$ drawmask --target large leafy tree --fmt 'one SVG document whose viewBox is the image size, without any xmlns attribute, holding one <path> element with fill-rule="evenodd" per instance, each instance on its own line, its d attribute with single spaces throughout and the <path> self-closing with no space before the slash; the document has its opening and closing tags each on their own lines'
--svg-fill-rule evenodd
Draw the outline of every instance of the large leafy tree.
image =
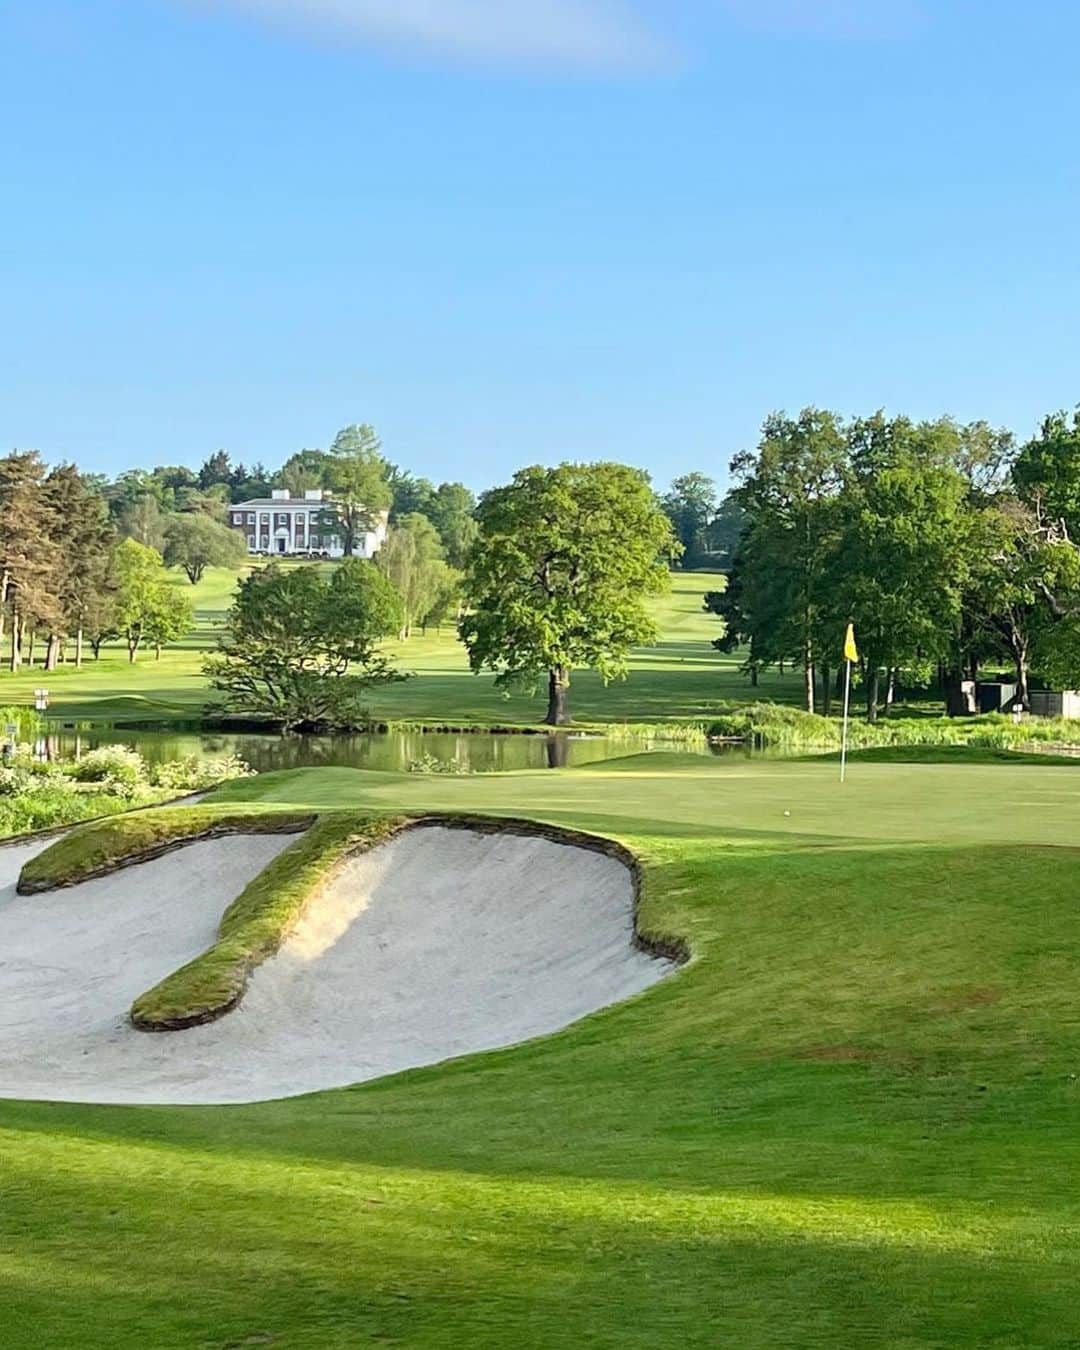
<svg viewBox="0 0 1080 1350">
<path fill-rule="evenodd" d="M 855 623 L 865 675 L 868 718 L 877 719 L 880 674 L 905 668 L 927 676 L 950 650 L 960 622 L 971 563 L 971 520 L 966 508 L 967 484 L 955 465 L 956 430 L 951 423 L 913 423 L 903 417 L 890 420 L 878 415 L 851 426 L 851 464 L 840 505 L 841 530 L 829 579 L 839 611 Z"/>
<path fill-rule="evenodd" d="M 401 600 L 402 612 L 400 636 L 408 639 L 415 624 L 423 621 L 432 608 L 441 587 L 445 584 L 447 570 L 438 533 L 429 519 L 418 513 L 410 513 L 400 518 L 376 556 L 376 564 L 392 583 Z"/>
<path fill-rule="evenodd" d="M 165 531 L 164 560 L 167 566 L 182 567 L 192 585 L 199 583 L 207 567 L 239 567 L 246 556 L 246 548 L 239 533 L 202 512 L 194 511 L 174 516 L 169 521 Z"/>
<path fill-rule="evenodd" d="M 1057 412 L 1045 418 L 1038 436 L 1023 446 L 1013 466 L 1012 473 L 1018 495 L 1041 520 L 1063 523 L 1069 533 L 1080 539 L 1080 408 L 1071 414 Z"/>
<path fill-rule="evenodd" d="M 315 449 L 303 449 L 291 456 L 273 477 L 272 485 L 286 490 L 294 497 L 303 497 L 306 491 L 327 487 L 331 461 L 326 451 Z"/>
<path fill-rule="evenodd" d="M 362 535 L 374 528 L 381 513 L 391 506 L 391 492 L 386 480 L 386 465 L 380 453 L 380 444 L 374 429 L 367 425 L 352 425 L 340 431 L 331 446 L 326 471 L 326 481 L 334 496 L 336 524 L 346 558 L 352 556 Z"/>
<path fill-rule="evenodd" d="M 166 641 L 174 641 L 190 628 L 192 619 L 191 605 L 183 599 L 183 612 L 176 598 L 177 592 L 167 576 L 161 556 L 156 551 L 129 538 L 121 541 L 115 549 L 112 572 L 115 595 L 113 610 L 114 629 L 125 641 L 130 662 L 134 663 L 144 639 L 158 647 Z"/>
<path fill-rule="evenodd" d="M 403 678 L 379 650 L 381 640 L 398 629 L 401 621 L 401 602 L 387 578 L 370 562 L 355 558 L 344 561 L 328 579 L 313 567 L 284 570 L 276 564 L 255 571 L 241 582 L 216 652 L 205 659 L 205 669 L 226 710 L 264 716 L 288 728 L 354 728 L 367 722 L 364 695 L 373 686 Z"/>
<path fill-rule="evenodd" d="M 718 495 L 714 481 L 704 473 L 694 471 L 674 479 L 667 494 L 662 499 L 662 505 L 683 548 L 682 561 L 686 565 L 698 562 L 708 546 L 708 529 L 717 509 Z"/>
<path fill-rule="evenodd" d="M 427 513 L 437 529 L 444 548 L 447 561 L 452 568 L 459 569 L 463 567 L 470 548 L 477 535 L 477 526 L 475 518 L 476 498 L 470 489 L 460 482 L 444 482 L 437 488 L 432 502 Z"/>
<path fill-rule="evenodd" d="M 517 472 L 510 484 L 484 493 L 477 511 L 479 534 L 468 561 L 465 583 L 466 614 L 460 626 L 473 671 L 495 670 L 498 684 L 533 686 L 546 676 L 548 691 L 547 724 L 560 725 L 569 722 L 568 692 L 572 670 L 585 667 L 597 670 L 605 680 L 624 676 L 631 647 L 654 639 L 656 630 L 643 601 L 668 585 L 668 565 L 679 551 L 670 524 L 642 472 L 616 463 L 563 464 L 555 468 L 530 467 Z"/>
<path fill-rule="evenodd" d="M 781 412 L 766 418 L 757 450 L 736 456 L 730 465 L 737 484 L 729 499 L 744 514 L 740 540 L 723 606 L 729 643 L 748 643 L 751 670 L 788 659 L 803 668 L 806 709 L 815 711 L 815 673 L 821 663 L 823 683 L 828 686 L 828 658 L 837 645 L 832 567 L 839 531 L 838 499 L 848 456 L 844 423 L 835 413 L 809 407 L 793 418 Z"/>
</svg>

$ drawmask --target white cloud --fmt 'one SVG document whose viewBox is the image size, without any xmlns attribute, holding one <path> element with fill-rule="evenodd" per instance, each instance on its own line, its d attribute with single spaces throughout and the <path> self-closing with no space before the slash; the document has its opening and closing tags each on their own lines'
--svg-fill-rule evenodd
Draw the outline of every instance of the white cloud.
<svg viewBox="0 0 1080 1350">
<path fill-rule="evenodd" d="M 208 11 L 242 13 L 323 39 L 377 45 L 486 64 L 506 63 L 590 69 L 628 70 L 652 67 L 664 61 L 665 46 L 626 6 L 625 0 L 187 0 Z"/>
</svg>

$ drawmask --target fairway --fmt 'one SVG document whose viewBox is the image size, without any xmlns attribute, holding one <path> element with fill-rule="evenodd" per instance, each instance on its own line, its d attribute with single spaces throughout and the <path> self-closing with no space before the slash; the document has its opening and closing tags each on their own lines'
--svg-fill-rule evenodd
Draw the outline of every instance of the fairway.
<svg viewBox="0 0 1080 1350">
<path fill-rule="evenodd" d="M 718 654 L 710 644 L 720 631 L 716 619 L 702 611 L 702 595 L 719 584 L 716 573 L 673 572 L 671 591 L 651 603 L 660 635 L 655 645 L 632 653 L 628 680 L 607 685 L 588 670 L 574 675 L 571 708 L 581 722 L 642 723 L 708 718 L 722 700 L 755 697 L 797 704 L 801 693 L 798 673 L 763 672 L 757 692 L 739 669 L 743 656 Z M 197 626 L 187 638 L 155 659 L 153 651 L 142 651 L 133 666 L 120 644 L 104 645 L 99 662 L 89 655 L 81 671 L 67 664 L 50 673 L 27 669 L 14 676 L 0 668 L 0 704 L 33 703 L 34 689 L 44 684 L 51 690 L 50 715 L 68 721 L 109 722 L 119 720 L 169 722 L 198 719 L 211 695 L 201 670 L 202 655 L 213 647 L 239 574 L 211 567 L 197 586 L 191 587 L 181 573 L 171 573 L 175 585 L 193 600 Z M 418 721 L 437 725 L 534 724 L 543 719 L 546 704 L 541 694 L 504 693 L 495 688 L 490 674 L 473 675 L 451 623 L 438 632 L 386 644 L 395 662 L 410 679 L 372 691 L 369 709 L 376 720 Z"/>
<path fill-rule="evenodd" d="M 362 1345 L 526 1347 L 1065 1347 L 1074 1345 L 1080 1203 L 1078 853 L 1069 846 L 1080 809 L 1080 769 L 1025 763 L 873 763 L 855 756 L 843 792 L 833 762 L 710 761 L 664 753 L 563 772 L 445 778 L 338 770 L 288 771 L 230 784 L 215 796 L 235 809 L 447 811 L 518 815 L 616 837 L 644 862 L 643 931 L 688 942 L 691 962 L 649 990 L 547 1038 L 338 1091 L 251 1106 L 158 1108 L 0 1102 L 0 1255 L 7 1348 L 273 1345 L 311 1350 Z"/>
</svg>

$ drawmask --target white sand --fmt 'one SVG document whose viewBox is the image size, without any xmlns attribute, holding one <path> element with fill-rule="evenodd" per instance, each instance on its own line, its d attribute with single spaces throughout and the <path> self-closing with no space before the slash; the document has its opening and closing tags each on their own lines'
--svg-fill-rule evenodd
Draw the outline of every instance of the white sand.
<svg viewBox="0 0 1080 1350">
<path fill-rule="evenodd" d="M 0 850 L 0 1096 L 101 1102 L 218 1103 L 262 1100 L 352 1083 L 545 1034 L 649 987 L 673 967 L 632 947 L 632 882 L 627 868 L 607 856 L 538 838 L 429 827 L 411 830 L 351 861 L 308 912 L 279 953 L 255 972 L 242 1006 L 214 1024 L 173 1033 L 137 1033 L 125 1018 L 132 999 L 209 945 L 224 907 L 292 838 L 244 836 L 195 844 L 155 861 L 73 888 L 22 899 L 13 893 L 20 866 L 46 843 Z"/>
</svg>

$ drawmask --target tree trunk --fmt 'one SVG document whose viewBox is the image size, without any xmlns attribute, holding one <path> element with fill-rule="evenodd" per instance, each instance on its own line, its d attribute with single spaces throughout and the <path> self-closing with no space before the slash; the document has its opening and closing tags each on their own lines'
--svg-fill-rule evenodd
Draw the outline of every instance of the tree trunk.
<svg viewBox="0 0 1080 1350">
<path fill-rule="evenodd" d="M 1016 680 L 1017 690 L 1015 703 L 1026 712 L 1030 709 L 1029 666 L 1027 651 L 1025 646 L 1018 654 L 1016 660 Z"/>
<path fill-rule="evenodd" d="M 90 639 L 94 660 L 97 661 L 100 659 L 100 649 L 104 639 L 99 634 Z"/>
<path fill-rule="evenodd" d="M 804 645 L 803 660 L 805 705 L 806 711 L 812 714 L 815 710 L 815 677 L 812 646 L 808 639 Z"/>
<path fill-rule="evenodd" d="M 141 634 L 137 634 L 133 636 L 129 633 L 127 640 L 127 646 L 129 657 L 129 663 L 134 664 L 136 660 L 136 656 L 141 638 Z"/>
<path fill-rule="evenodd" d="M 884 715 L 888 717 L 891 713 L 895 698 L 896 678 L 896 672 L 895 668 L 889 668 L 888 671 Z"/>
<path fill-rule="evenodd" d="M 546 721 L 547 725 L 556 726 L 567 725 L 570 721 L 568 706 L 569 670 L 559 666 L 549 671 L 549 697 Z"/>
<path fill-rule="evenodd" d="M 750 666 L 750 680 L 752 688 L 757 688 L 759 681 L 759 670 L 756 663 Z"/>
<path fill-rule="evenodd" d="M 160 661 L 162 653 L 162 644 L 159 642 L 155 644 L 155 660 Z"/>
<path fill-rule="evenodd" d="M 75 662 L 76 668 L 81 668 L 83 660 L 83 647 L 84 635 L 81 625 L 77 630 L 76 636 L 75 657 Z"/>
<path fill-rule="evenodd" d="M 876 723 L 878 719 L 879 669 L 875 666 L 866 672 L 866 696 L 867 720 L 871 723 Z"/>
<path fill-rule="evenodd" d="M 832 690 L 830 666 L 824 661 L 821 665 L 821 714 L 827 717 L 831 714 L 831 700 Z"/>
<path fill-rule="evenodd" d="M 35 631 L 33 627 L 31 627 L 28 638 L 26 664 L 29 669 L 33 669 L 34 663 Z"/>
<path fill-rule="evenodd" d="M 44 670 L 48 673 L 57 669 L 60 645 L 60 640 L 58 635 L 54 633 L 48 634 L 46 654 L 44 665 Z"/>
<path fill-rule="evenodd" d="M 18 670 L 21 662 L 21 618 L 16 606 L 12 611 L 10 638 L 11 649 L 10 654 L 10 670 L 13 674 Z"/>
</svg>

